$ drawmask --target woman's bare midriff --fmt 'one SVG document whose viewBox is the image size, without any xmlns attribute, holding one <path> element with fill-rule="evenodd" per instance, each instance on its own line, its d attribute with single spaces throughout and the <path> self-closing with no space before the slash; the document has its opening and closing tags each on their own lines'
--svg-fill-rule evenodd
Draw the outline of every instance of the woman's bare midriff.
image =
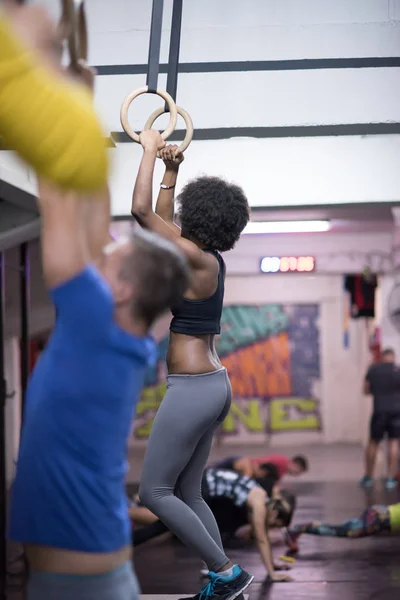
<svg viewBox="0 0 400 600">
<path fill-rule="evenodd" d="M 130 546 L 125 547 L 115 552 L 103 554 L 104 553 L 89 553 L 69 551 L 56 548 L 34 545 L 26 545 L 25 550 L 31 571 L 47 573 L 54 573 L 64 575 L 100 575 L 114 570 L 123 565 L 132 558 L 132 550 Z"/>
<path fill-rule="evenodd" d="M 193 336 L 171 332 L 167 357 L 168 374 L 187 374 L 192 375 L 208 373 L 221 369 L 223 365 L 221 363 L 216 352 L 214 344 L 214 334 Z"/>
</svg>

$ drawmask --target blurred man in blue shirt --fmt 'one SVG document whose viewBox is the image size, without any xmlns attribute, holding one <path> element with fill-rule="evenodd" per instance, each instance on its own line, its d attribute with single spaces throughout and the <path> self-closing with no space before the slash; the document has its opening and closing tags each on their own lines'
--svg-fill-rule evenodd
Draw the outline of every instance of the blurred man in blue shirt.
<svg viewBox="0 0 400 600">
<path fill-rule="evenodd" d="M 30 566 L 27 600 L 137 600 L 139 593 L 131 562 L 131 533 L 125 490 L 126 456 L 130 427 L 147 365 L 155 359 L 155 346 L 148 332 L 155 319 L 181 298 L 188 284 L 188 268 L 185 260 L 171 243 L 153 234 L 139 232 L 116 242 L 109 238 L 110 211 L 108 190 L 89 200 L 40 183 L 39 202 L 42 219 L 42 256 L 44 276 L 56 310 L 56 321 L 52 335 L 36 366 L 28 389 L 24 424 L 10 511 L 9 536 L 24 545 Z"/>
</svg>

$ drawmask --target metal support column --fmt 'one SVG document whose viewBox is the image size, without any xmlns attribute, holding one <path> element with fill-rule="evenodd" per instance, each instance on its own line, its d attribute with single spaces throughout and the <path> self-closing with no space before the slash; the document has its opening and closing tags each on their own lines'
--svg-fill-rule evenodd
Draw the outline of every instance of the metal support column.
<svg viewBox="0 0 400 600">
<path fill-rule="evenodd" d="M 149 48 L 147 77 L 146 84 L 150 93 L 156 93 L 158 84 L 159 64 L 161 41 L 164 0 L 153 0 L 151 24 Z"/>
<path fill-rule="evenodd" d="M 21 372 L 21 427 L 23 422 L 26 390 L 29 376 L 30 364 L 30 351 L 29 328 L 30 298 L 30 267 L 28 243 L 23 243 L 20 247 L 20 310 L 21 332 L 21 362 L 20 360 Z"/>
<path fill-rule="evenodd" d="M 0 542 L 0 600 L 6 600 L 7 570 L 7 547 L 6 540 L 7 500 L 6 477 L 6 447 L 5 430 L 6 422 L 5 413 L 7 397 L 5 374 L 4 339 L 4 334 L 5 292 L 5 263 L 4 254 L 2 251 L 0 254 L 0 529 L 1 533 Z"/>
<path fill-rule="evenodd" d="M 174 0 L 173 7 L 171 30 L 168 67 L 167 84 L 167 92 L 171 95 L 175 102 L 177 101 L 177 89 L 179 66 L 181 32 L 182 22 L 183 0 Z M 165 105 L 165 112 L 169 112 L 169 107 L 167 102 Z"/>
</svg>

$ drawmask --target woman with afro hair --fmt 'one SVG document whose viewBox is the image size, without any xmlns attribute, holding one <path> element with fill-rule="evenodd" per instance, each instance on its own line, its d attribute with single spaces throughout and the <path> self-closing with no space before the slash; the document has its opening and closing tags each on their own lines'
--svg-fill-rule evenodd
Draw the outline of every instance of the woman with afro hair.
<svg viewBox="0 0 400 600">
<path fill-rule="evenodd" d="M 167 391 L 155 418 L 145 455 L 139 494 L 142 503 L 164 523 L 172 532 L 201 557 L 208 566 L 210 582 L 195 598 L 206 600 L 217 597 L 226 599 L 235 598 L 250 585 L 253 577 L 231 562 L 224 553 L 220 535 L 214 516 L 201 495 L 202 474 L 209 456 L 214 434 L 230 409 L 231 389 L 226 370 L 222 365 L 215 350 L 214 337 L 220 333 L 220 323 L 224 294 L 225 265 L 220 253 L 233 249 L 249 219 L 249 204 L 242 189 L 217 177 L 200 177 L 188 183 L 179 196 L 179 214 L 180 228 L 174 221 L 174 193 L 179 167 L 184 158 L 175 145 L 166 147 L 157 131 L 144 131 L 140 137 L 143 155 L 133 194 L 132 214 L 141 226 L 173 240 L 187 258 L 192 270 L 191 284 L 180 304 L 173 307 L 167 363 L 168 370 Z M 153 173 L 158 150 L 166 166 L 155 211 L 152 206 Z"/>
</svg>

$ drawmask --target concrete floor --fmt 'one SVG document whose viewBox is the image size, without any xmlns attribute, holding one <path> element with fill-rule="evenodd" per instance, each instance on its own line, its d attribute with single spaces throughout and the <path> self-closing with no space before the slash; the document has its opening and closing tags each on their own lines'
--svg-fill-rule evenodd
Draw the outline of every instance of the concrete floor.
<svg viewBox="0 0 400 600">
<path fill-rule="evenodd" d="M 253 445 L 245 447 L 234 445 L 229 446 L 225 445 L 217 446 L 215 443 L 208 463 L 212 463 L 221 458 L 228 456 L 238 456 L 242 455 L 253 456 L 282 453 L 290 456 L 300 453 L 308 457 L 310 465 L 310 471 L 301 477 L 301 481 L 351 481 L 358 480 L 363 473 L 363 448 L 359 445 L 344 444 L 330 445 L 315 445 L 296 447 L 284 447 L 277 445 L 271 447 L 260 445 Z M 142 444 L 129 448 L 129 471 L 127 477 L 128 485 L 139 481 L 145 449 Z M 384 472 L 384 449 L 378 457 L 377 476 L 382 476 Z"/>
<path fill-rule="evenodd" d="M 254 547 L 237 542 L 226 549 L 229 557 L 255 575 L 255 581 L 249 589 L 249 600 L 379 600 L 400 600 L 400 538 L 372 538 L 360 540 L 343 540 L 305 536 L 301 541 L 300 552 L 292 570 L 294 583 L 271 584 L 265 581 L 265 570 Z M 294 491 L 298 497 L 298 507 L 294 522 L 317 520 L 337 522 L 357 515 L 367 506 L 374 503 L 392 503 L 400 501 L 399 492 L 385 494 L 381 480 L 377 480 L 374 490 L 368 495 L 358 488 L 357 482 L 363 470 L 363 453 L 360 447 L 348 445 L 334 446 L 315 446 L 296 448 L 262 448 L 214 447 L 210 463 L 223 456 L 248 454 L 253 455 L 282 451 L 290 455 L 301 452 L 309 456 L 311 471 L 304 477 L 283 479 L 283 486 Z M 144 594 L 143 600 L 177 600 L 197 593 L 203 583 L 200 578 L 201 563 L 197 556 L 167 534 L 137 548 L 134 557 L 135 568 Z M 128 479 L 130 489 L 137 486 L 144 452 L 143 448 L 134 448 L 129 451 L 131 466 Z M 23 598 L 19 579 L 12 578 L 8 600 L 19 600 Z M 278 534 L 274 537 L 273 550 L 276 558 L 285 550 Z"/>
<path fill-rule="evenodd" d="M 372 538 L 360 540 L 343 540 L 306 536 L 301 540 L 300 551 L 292 570 L 293 583 L 271 584 L 265 581 L 265 570 L 260 561 L 257 552 L 253 547 L 237 543 L 226 549 L 229 557 L 255 575 L 255 581 L 249 589 L 250 600 L 345 600 L 400 600 L 400 538 Z M 314 447 L 300 449 L 309 456 L 311 467 L 309 475 L 301 479 L 287 478 L 283 486 L 295 491 L 298 497 L 298 508 L 294 522 L 321 520 L 335 523 L 357 515 L 367 506 L 374 503 L 394 503 L 400 500 L 399 492 L 385 494 L 381 480 L 376 481 L 375 488 L 368 495 L 358 488 L 357 482 L 363 469 L 363 454 L 361 448 L 354 446 Z M 134 559 L 135 566 L 146 600 L 179 599 L 196 593 L 202 585 L 199 573 L 202 564 L 195 555 L 181 544 L 167 535 L 136 548 Z M 233 454 L 242 454 L 243 449 L 233 448 L 215 448 L 211 461 L 222 456 Z M 285 551 L 279 535 L 275 535 L 273 543 L 275 558 Z M 247 453 L 255 455 L 264 451 L 260 448 L 250 448 Z M 285 452 L 292 453 L 299 450 L 285 448 Z M 137 472 L 138 465 L 134 465 L 132 472 Z"/>
</svg>

